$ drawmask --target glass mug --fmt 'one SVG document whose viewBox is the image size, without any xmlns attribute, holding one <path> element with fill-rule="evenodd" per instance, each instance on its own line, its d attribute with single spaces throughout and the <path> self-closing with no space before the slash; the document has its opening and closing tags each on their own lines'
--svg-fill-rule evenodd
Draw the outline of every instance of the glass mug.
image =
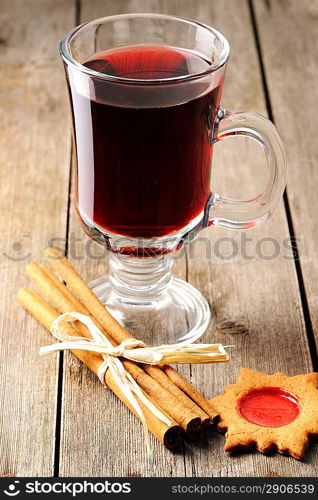
<svg viewBox="0 0 318 500">
<path fill-rule="evenodd" d="M 209 323 L 211 313 L 206 300 L 193 286 L 182 280 L 172 277 L 171 270 L 174 255 L 204 228 L 211 225 L 237 229 L 247 229 L 258 225 L 268 219 L 282 195 L 285 184 L 285 157 L 278 131 L 270 121 L 257 113 L 226 111 L 219 106 L 227 61 L 229 57 L 229 45 L 225 37 L 211 27 L 188 19 L 158 14 L 124 14 L 98 19 L 78 26 L 65 36 L 60 46 L 65 68 L 73 117 L 73 133 L 76 167 L 76 211 L 86 233 L 95 240 L 108 247 L 110 272 L 108 278 L 99 278 L 92 283 L 93 290 L 119 321 L 140 338 L 148 341 L 193 341 L 203 334 Z M 262 193 L 247 201 L 228 199 L 213 192 L 210 183 L 213 145 L 224 138 L 234 137 L 238 134 L 255 140 L 264 150 L 268 168 L 267 185 Z"/>
</svg>

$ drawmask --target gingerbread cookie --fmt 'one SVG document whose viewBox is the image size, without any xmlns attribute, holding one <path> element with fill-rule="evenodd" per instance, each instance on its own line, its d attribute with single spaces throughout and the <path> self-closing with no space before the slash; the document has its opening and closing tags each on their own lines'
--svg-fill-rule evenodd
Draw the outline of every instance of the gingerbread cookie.
<svg viewBox="0 0 318 500">
<path fill-rule="evenodd" d="M 210 402 L 219 418 L 218 425 L 218 430 L 226 432 L 225 452 L 241 449 L 247 449 L 256 446 L 261 453 L 265 453 L 275 449 L 281 453 L 288 454 L 298 459 L 302 458 L 310 437 L 318 436 L 318 373 L 311 373 L 289 377 L 281 372 L 269 375 L 246 368 L 241 368 L 237 383 L 224 388 L 224 394 L 211 399 Z"/>
</svg>

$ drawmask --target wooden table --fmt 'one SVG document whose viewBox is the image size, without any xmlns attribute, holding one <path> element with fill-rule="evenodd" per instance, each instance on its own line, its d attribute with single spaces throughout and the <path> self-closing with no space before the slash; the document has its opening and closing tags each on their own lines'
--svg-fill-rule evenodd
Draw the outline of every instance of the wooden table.
<svg viewBox="0 0 318 500">
<path fill-rule="evenodd" d="M 41 250 L 52 242 L 65 249 L 84 277 L 89 279 L 105 273 L 107 264 L 100 251 L 86 239 L 74 218 L 70 123 L 63 69 L 58 54 L 58 41 L 74 25 L 89 19 L 123 12 L 148 11 L 176 14 L 196 19 L 214 26 L 228 37 L 232 50 L 222 102 L 229 109 L 250 109 L 269 115 L 280 130 L 288 156 L 288 191 L 272 219 L 262 227 L 244 235 L 218 228 L 207 230 L 188 249 L 188 255 L 176 262 L 175 273 L 191 282 L 202 291 L 211 303 L 215 320 L 204 338 L 236 345 L 228 365 L 184 367 L 183 371 L 207 398 L 220 393 L 225 385 L 234 381 L 241 365 L 268 372 L 282 371 L 290 375 L 317 370 L 318 274 L 316 243 L 318 239 L 317 195 L 318 169 L 317 129 L 318 75 L 317 50 L 318 0 L 217 0 L 77 0 L 1 0 L 1 87 L 0 101 L 2 122 L 0 139 L 1 179 L 1 315 L 1 369 L 0 471 L 2 475 L 38 476 L 313 476 L 317 470 L 317 445 L 312 445 L 301 462 L 285 456 L 263 456 L 256 452 L 230 456 L 223 452 L 224 437 L 213 430 L 207 432 L 199 443 L 188 443 L 179 453 L 171 453 L 153 439 L 153 455 L 148 459 L 142 441 L 142 429 L 134 416 L 71 355 L 39 357 L 38 348 L 50 341 L 48 335 L 15 301 L 16 289 L 29 283 L 23 269 L 28 262 L 41 259 Z M 245 197 L 256 193 L 263 181 L 264 160 L 254 144 L 241 139 L 215 148 L 214 169 L 216 189 L 228 195 Z M 288 248 L 292 239 L 295 254 Z"/>
</svg>

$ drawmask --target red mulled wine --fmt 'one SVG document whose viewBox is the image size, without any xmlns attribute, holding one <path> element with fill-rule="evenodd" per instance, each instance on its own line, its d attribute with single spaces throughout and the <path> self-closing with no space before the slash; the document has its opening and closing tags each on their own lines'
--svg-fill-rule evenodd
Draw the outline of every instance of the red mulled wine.
<svg viewBox="0 0 318 500">
<path fill-rule="evenodd" d="M 195 75 L 209 69 L 210 63 L 193 52 L 162 46 L 136 46 L 99 53 L 83 63 L 87 68 L 114 78 L 106 80 L 96 75 L 90 79 L 90 94 L 72 87 L 71 98 L 73 113 L 74 137 L 77 155 L 77 210 L 85 225 L 103 233 L 109 232 L 134 238 L 147 238 L 164 236 L 186 227 L 195 219 L 202 215 L 210 195 L 210 178 L 212 154 L 212 129 L 221 93 L 222 82 L 213 88 L 202 85 Z M 146 80 L 175 78 L 179 81 L 150 82 Z M 182 78 L 193 74 L 193 81 L 186 80 L 182 84 Z M 121 81 L 118 77 L 130 79 Z"/>
</svg>

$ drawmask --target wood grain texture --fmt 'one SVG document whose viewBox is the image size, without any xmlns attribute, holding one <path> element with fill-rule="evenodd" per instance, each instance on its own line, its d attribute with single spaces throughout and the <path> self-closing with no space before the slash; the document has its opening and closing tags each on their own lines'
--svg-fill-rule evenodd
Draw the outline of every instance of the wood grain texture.
<svg viewBox="0 0 318 500">
<path fill-rule="evenodd" d="M 232 48 L 222 103 L 230 109 L 250 109 L 266 113 L 259 65 L 247 0 L 196 1 L 192 0 L 84 0 L 77 2 L 33 0 L 31 9 L 29 2 L 4 0 L 0 30 L 1 109 L 4 123 L 0 141 L 0 159 L 2 169 L 0 227 L 2 233 L 0 311 L 1 345 L 0 374 L 1 422 L 0 474 L 33 475 L 52 475 L 56 409 L 57 357 L 38 358 L 38 347 L 48 340 L 47 333 L 16 304 L 15 295 L 18 288 L 26 284 L 23 268 L 30 259 L 39 260 L 41 251 L 52 237 L 60 237 L 59 246 L 65 245 L 70 147 L 70 137 L 63 70 L 57 54 L 58 41 L 75 23 L 75 4 L 80 5 L 81 21 L 122 12 L 161 12 L 190 17 L 214 26 L 227 36 Z M 218 228 L 206 230 L 189 246 L 187 259 L 177 259 L 175 274 L 190 281 L 204 293 L 213 308 L 214 321 L 203 340 L 235 344 L 229 365 L 182 367 L 184 372 L 207 398 L 220 393 L 225 385 L 234 381 L 241 365 L 269 372 L 281 370 L 291 375 L 311 371 L 311 364 L 294 264 L 288 245 L 289 232 L 282 203 L 274 216 L 265 226 L 244 235 Z M 169 452 L 153 439 L 153 454 L 147 458 L 140 424 L 109 390 L 104 389 L 94 375 L 69 354 L 64 359 L 61 435 L 59 474 L 64 476 L 310 476 L 316 473 L 317 445 L 312 445 L 302 462 L 279 456 L 266 457 L 256 453 L 230 456 L 223 452 L 223 437 L 211 429 L 199 444 L 187 444 L 178 454 Z M 255 4 L 275 118 L 287 146 L 292 170 L 289 175 L 294 224 L 301 237 L 302 266 L 313 319 L 317 307 L 315 278 L 314 243 L 317 232 L 310 210 L 315 204 L 313 189 L 315 149 L 314 139 L 315 117 L 311 108 L 317 71 L 311 46 L 317 14 L 316 2 L 307 0 L 302 11 L 295 0 L 276 2 L 257 0 Z M 250 197 L 260 190 L 264 181 L 264 160 L 254 144 L 244 139 L 221 143 L 215 148 L 213 166 L 213 189 L 229 196 Z M 67 252 L 75 266 L 88 281 L 107 272 L 106 253 L 85 237 L 74 218 L 73 188 Z M 275 47 L 288 56 L 283 70 Z M 290 38 L 295 27 L 302 36 Z M 302 131 L 305 124 L 308 128 L 309 138 Z M 307 170 L 299 169 L 298 164 L 309 166 Z M 309 63 L 304 68 L 303 54 Z"/>
<path fill-rule="evenodd" d="M 203 292 L 209 299 L 215 314 L 215 323 L 204 338 L 208 341 L 218 340 L 236 347 L 232 349 L 232 361 L 226 366 L 221 365 L 205 367 L 193 366 L 192 375 L 195 384 L 208 398 L 221 392 L 224 386 L 235 381 L 240 366 L 245 366 L 269 373 L 281 371 L 291 374 L 306 372 L 312 369 L 302 314 L 294 263 L 284 251 L 284 241 L 290 237 L 282 202 L 277 211 L 269 222 L 255 230 L 243 234 L 252 240 L 246 246 L 246 256 L 241 233 L 230 232 L 220 228 L 202 233 L 214 249 L 214 258 L 205 259 L 206 242 L 202 242 L 201 252 L 199 246 L 193 261 L 189 263 L 189 280 Z M 252 109 L 262 113 L 266 112 L 258 62 L 247 2 L 230 1 L 231 9 L 227 9 L 228 2 L 207 3 L 203 11 L 195 16 L 214 26 L 226 35 L 231 45 L 232 56 L 228 64 L 222 103 L 228 109 Z M 317 447 L 313 446 L 307 456 L 304 463 L 299 464 L 290 458 L 278 456 L 266 457 L 258 453 L 239 455 L 234 458 L 222 452 L 223 438 L 211 433 L 208 440 L 209 444 L 201 447 L 186 463 L 187 473 L 196 475 L 235 476 L 265 476 L 274 472 L 282 476 L 300 475 L 305 476 L 314 473 L 314 465 L 317 455 Z M 258 192 L 258 173 L 262 168 L 263 161 L 255 146 L 246 140 L 239 139 L 219 144 L 215 149 L 218 155 L 214 157 L 215 183 L 217 192 L 244 197 L 247 183 L 254 192 Z M 227 251 L 241 254 L 229 260 L 218 258 L 217 243 L 221 238 L 232 238 Z M 279 249 L 279 254 L 274 258 L 263 258 L 274 254 L 274 248 Z"/>
<path fill-rule="evenodd" d="M 274 118 L 285 144 L 288 158 L 288 179 L 287 192 L 291 210 L 291 215 L 300 254 L 300 262 L 314 333 L 318 344 L 318 253 L 317 249 L 318 233 L 318 221 L 317 217 L 318 205 L 315 187 L 318 185 L 317 119 L 316 104 L 318 100 L 317 75 L 318 71 L 317 53 L 318 35 L 318 2 L 314 0 L 305 0 L 300 3 L 295 0 L 285 0 L 278 2 L 270 1 L 266 4 L 261 1 L 254 2 L 257 23 Z"/>
<path fill-rule="evenodd" d="M 282 202 L 278 210 L 269 223 L 255 231 L 247 233 L 246 251 L 249 257 L 244 257 L 244 241 L 241 234 L 219 229 L 207 230 L 190 246 L 188 254 L 188 279 L 203 292 L 212 305 L 215 319 L 204 340 L 216 340 L 235 345 L 230 365 L 191 367 L 192 381 L 208 398 L 220 392 L 225 385 L 235 380 L 240 364 L 269 372 L 282 370 L 289 374 L 310 371 L 311 363 L 305 331 L 293 259 L 287 247 L 289 234 Z M 318 450 L 313 446 L 303 463 L 296 463 L 293 459 L 279 456 L 265 457 L 255 453 L 230 457 L 223 452 L 223 437 L 211 430 L 199 445 L 186 443 L 185 455 L 173 455 L 155 443 L 152 461 L 147 460 L 144 448 L 140 443 L 140 429 L 134 418 L 113 396 L 107 392 L 73 359 L 68 359 L 65 370 L 63 427 L 60 469 L 62 475 L 82 475 L 201 476 L 261 476 L 275 473 L 284 476 L 300 475 L 309 476 L 314 473 L 313 464 Z M 124 12 L 160 12 L 180 15 L 200 20 L 214 26 L 227 35 L 232 47 L 232 56 L 228 68 L 223 100 L 224 106 L 236 109 L 250 109 L 266 113 L 259 66 L 247 3 L 240 0 L 231 0 L 231 10 L 225 0 L 214 3 L 209 1 L 173 0 L 95 0 L 81 2 L 81 20 Z M 246 197 L 258 192 L 264 181 L 264 160 L 254 145 L 245 140 L 218 145 L 215 152 L 214 164 L 216 189 L 228 195 Z M 71 233 L 79 239 L 75 246 L 79 249 L 75 264 L 85 277 L 89 279 L 103 274 L 107 266 L 103 259 L 94 262 L 87 254 L 87 244 L 72 217 L 70 225 Z M 184 261 L 177 263 L 177 275 L 187 277 Z M 236 249 L 237 244 L 240 253 L 229 260 L 225 254 Z M 267 257 L 278 251 L 279 256 L 273 259 Z"/>
<path fill-rule="evenodd" d="M 176 453 L 172 453 L 165 449 L 156 439 L 151 436 L 153 451 L 151 458 L 147 456 L 141 425 L 136 418 L 110 391 L 102 387 L 98 379 L 70 355 L 66 355 L 64 366 L 64 382 L 60 466 L 60 475 L 65 476 L 115 476 L 184 476 L 184 454 L 182 449 Z M 74 215 L 74 187 L 73 185 L 70 218 L 69 258 L 87 281 L 108 273 L 107 253 L 84 235 Z M 95 1 L 81 2 L 81 22 L 99 17 L 118 13 L 155 10 L 160 11 L 160 1 L 145 2 L 141 1 L 137 2 L 115 1 Z M 182 278 L 186 279 L 186 263 L 184 258 L 175 263 L 175 274 Z M 184 366 L 181 370 L 189 377 L 189 367 Z"/>
<path fill-rule="evenodd" d="M 1 284 L 0 297 L 0 327 L 1 333 L 0 378 L 1 417 L 0 422 L 0 475 L 44 476 L 53 474 L 53 464 L 56 411 L 57 360 L 55 356 L 40 359 L 38 353 L 40 346 L 49 341 L 48 335 L 17 303 L 15 298 L 18 288 L 27 283 L 23 268 L 31 259 L 38 258 L 43 247 L 47 245 L 50 238 L 65 237 L 68 194 L 70 135 L 66 117 L 67 103 L 61 64 L 58 58 L 58 42 L 64 32 L 72 26 L 74 18 L 73 5 L 66 6 L 63 0 L 33 0 L 31 9 L 27 1 L 1 1 L 0 46 L 0 111 L 2 122 L 0 138 L 0 158 L 1 166 L 0 205 L 1 256 L 0 275 Z"/>
</svg>

